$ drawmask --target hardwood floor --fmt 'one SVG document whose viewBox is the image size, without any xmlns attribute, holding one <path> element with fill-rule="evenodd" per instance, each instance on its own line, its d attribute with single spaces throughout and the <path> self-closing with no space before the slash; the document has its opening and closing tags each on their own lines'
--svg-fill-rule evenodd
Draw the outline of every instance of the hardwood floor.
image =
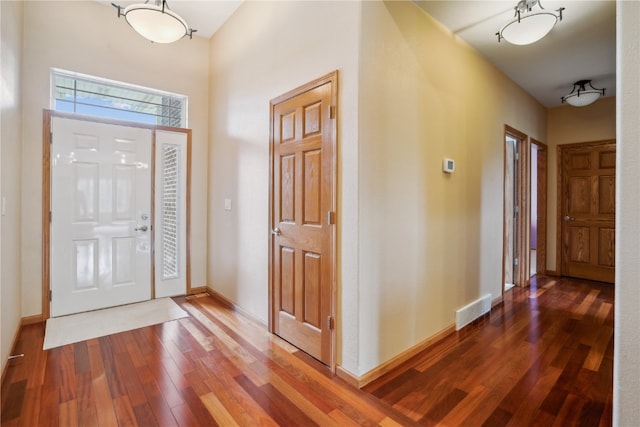
<svg viewBox="0 0 640 427">
<path fill-rule="evenodd" d="M 527 290 L 516 288 L 505 296 L 505 302 L 476 324 L 450 336 L 361 390 L 354 389 L 316 362 L 246 318 L 209 297 L 175 299 L 190 314 L 188 318 L 53 349 L 42 352 L 44 325 L 24 326 L 15 351 L 26 356 L 11 362 L 2 386 L 2 426 L 218 425 L 223 426 L 281 425 L 286 426 L 328 425 L 348 426 L 477 425 L 560 425 L 611 425 L 613 342 L 613 285 L 564 279 L 540 278 Z"/>
<path fill-rule="evenodd" d="M 477 324 L 448 337 L 387 375 L 368 385 L 364 389 L 423 425 L 470 426 L 476 425 L 491 426 L 606 426 L 612 423 L 613 347 L 614 286 L 610 284 L 542 277 L 533 281 L 530 289 L 515 288 L 505 295 L 505 301 Z"/>
</svg>

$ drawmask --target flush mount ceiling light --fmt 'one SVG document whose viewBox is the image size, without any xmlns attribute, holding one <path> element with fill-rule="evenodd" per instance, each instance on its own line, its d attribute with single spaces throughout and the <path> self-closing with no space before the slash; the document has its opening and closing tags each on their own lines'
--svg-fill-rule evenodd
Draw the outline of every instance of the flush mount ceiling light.
<svg viewBox="0 0 640 427">
<path fill-rule="evenodd" d="M 118 17 L 124 16 L 129 25 L 144 38 L 156 43 L 171 43 L 180 39 L 186 35 L 192 38 L 193 33 L 198 31 L 190 28 L 184 19 L 169 9 L 166 0 L 146 0 L 145 3 L 139 3 L 130 5 L 123 9 L 123 7 L 112 3 L 112 6 L 118 9 Z"/>
<path fill-rule="evenodd" d="M 581 80 L 574 83 L 571 92 L 567 95 L 562 97 L 562 103 L 567 103 L 573 106 L 580 107 L 589 105 L 596 101 L 600 96 L 604 96 L 605 89 L 597 89 L 593 87 L 590 80 Z"/>
<path fill-rule="evenodd" d="M 541 39 L 548 34 L 558 21 L 562 20 L 562 15 L 563 7 L 556 10 L 547 10 L 542 7 L 539 0 L 520 0 L 515 7 L 515 18 L 502 27 L 502 28 L 497 34 L 499 43 L 503 38 L 511 44 L 520 45 L 525 45 L 533 43 Z M 537 5 L 541 10 L 532 10 Z"/>
</svg>

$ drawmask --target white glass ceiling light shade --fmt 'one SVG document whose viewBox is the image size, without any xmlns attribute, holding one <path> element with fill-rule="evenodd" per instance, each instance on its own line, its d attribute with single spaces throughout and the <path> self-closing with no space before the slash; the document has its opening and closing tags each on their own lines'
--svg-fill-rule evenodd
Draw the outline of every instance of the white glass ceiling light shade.
<svg viewBox="0 0 640 427">
<path fill-rule="evenodd" d="M 150 4 L 148 0 L 144 3 L 131 5 L 122 10 L 122 7 L 112 3 L 112 5 L 118 9 L 118 17 L 124 16 L 129 25 L 137 32 L 145 38 L 156 43 L 171 43 L 176 41 L 187 35 L 192 38 L 193 32 L 198 31 L 190 28 L 184 19 L 169 9 L 168 5 L 165 0 L 154 0 L 155 4 Z"/>
<path fill-rule="evenodd" d="M 520 45 L 525 45 L 533 43 L 541 39 L 548 34 L 558 21 L 562 20 L 562 14 L 563 8 L 553 11 L 544 9 L 538 0 L 520 0 L 515 8 L 515 18 L 502 27 L 502 28 L 497 34 L 499 43 L 503 38 L 511 44 Z M 541 9 L 538 11 L 533 11 L 533 7 L 537 5 Z"/>
<path fill-rule="evenodd" d="M 590 80 L 580 80 L 575 83 L 570 93 L 562 98 L 562 102 L 578 107 L 586 106 L 596 101 L 600 96 L 604 96 L 605 89 L 597 89 L 593 87 Z"/>
</svg>

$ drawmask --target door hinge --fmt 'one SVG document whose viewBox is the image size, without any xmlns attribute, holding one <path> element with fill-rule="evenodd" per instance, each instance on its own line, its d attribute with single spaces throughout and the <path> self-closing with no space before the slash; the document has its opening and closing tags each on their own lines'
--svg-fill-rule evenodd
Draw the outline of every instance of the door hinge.
<svg viewBox="0 0 640 427">
<path fill-rule="evenodd" d="M 331 316 L 327 316 L 327 328 L 328 330 L 332 330 L 333 328 L 333 320 Z"/>
<path fill-rule="evenodd" d="M 51 303 L 52 300 L 52 290 L 50 290 L 49 295 L 49 299 Z"/>
<path fill-rule="evenodd" d="M 334 105 L 330 105 L 332 106 L 329 106 L 329 118 L 331 119 L 335 119 L 336 111 L 336 107 Z"/>
<path fill-rule="evenodd" d="M 515 159 L 516 161 L 519 160 L 520 157 L 519 152 L 516 152 L 515 155 Z"/>
<path fill-rule="evenodd" d="M 52 220 L 52 211 L 50 211 L 49 214 L 49 221 L 51 224 Z"/>
<path fill-rule="evenodd" d="M 517 214 L 519 213 L 519 206 L 517 205 L 515 206 L 514 207 L 514 213 Z"/>
<path fill-rule="evenodd" d="M 333 211 L 328 211 L 327 214 L 327 224 L 332 225 L 336 224 L 335 223 L 335 212 Z"/>
<path fill-rule="evenodd" d="M 52 144 L 53 140 L 53 134 L 51 130 L 50 132 L 50 144 Z"/>
<path fill-rule="evenodd" d="M 518 266 L 519 264 L 519 260 L 520 259 L 516 258 L 514 260 L 514 266 Z"/>
</svg>

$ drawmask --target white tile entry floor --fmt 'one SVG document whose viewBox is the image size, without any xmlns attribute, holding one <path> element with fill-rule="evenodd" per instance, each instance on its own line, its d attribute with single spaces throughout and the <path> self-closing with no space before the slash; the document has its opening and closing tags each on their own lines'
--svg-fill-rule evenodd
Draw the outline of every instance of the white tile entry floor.
<svg viewBox="0 0 640 427">
<path fill-rule="evenodd" d="M 171 298 L 162 298 L 143 302 L 110 308 L 49 319 L 47 320 L 43 350 L 91 339 L 165 322 L 189 316 Z"/>
</svg>

